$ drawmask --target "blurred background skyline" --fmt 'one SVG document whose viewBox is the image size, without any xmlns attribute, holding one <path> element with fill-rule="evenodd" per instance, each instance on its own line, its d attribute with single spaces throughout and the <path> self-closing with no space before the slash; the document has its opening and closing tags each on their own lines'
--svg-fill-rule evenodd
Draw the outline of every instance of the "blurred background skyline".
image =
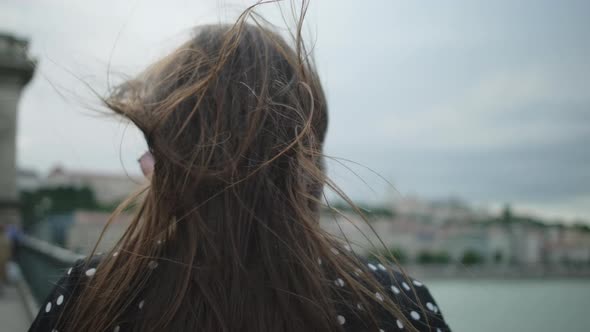
<svg viewBox="0 0 590 332">
<path fill-rule="evenodd" d="M 499 1 L 491 2 L 456 1 L 452 4 L 388 1 L 352 2 L 313 1 L 306 21 L 315 46 L 315 57 L 328 99 L 331 115 L 325 154 L 355 161 L 375 171 L 394 184 L 395 191 L 373 173 L 351 163 L 346 164 L 368 182 L 373 191 L 336 162 L 330 162 L 330 174 L 355 200 L 383 202 L 396 195 L 415 195 L 431 199 L 454 197 L 493 208 L 509 202 L 515 210 L 569 222 L 590 219 L 590 148 L 590 45 L 590 3 L 583 1 Z M 23 94 L 19 108 L 18 131 L 18 166 L 46 174 L 57 164 L 69 169 L 138 175 L 136 160 L 146 147 L 137 130 L 112 118 L 102 117 L 88 108 L 99 108 L 99 103 L 82 81 L 104 94 L 108 75 L 113 85 L 134 74 L 187 39 L 193 25 L 230 20 L 250 1 L 144 1 L 124 2 L 28 1 L 6 0 L 0 2 L 0 29 L 30 39 L 30 52 L 38 61 L 35 76 Z M 272 22 L 278 22 L 276 13 L 270 13 Z"/>
</svg>

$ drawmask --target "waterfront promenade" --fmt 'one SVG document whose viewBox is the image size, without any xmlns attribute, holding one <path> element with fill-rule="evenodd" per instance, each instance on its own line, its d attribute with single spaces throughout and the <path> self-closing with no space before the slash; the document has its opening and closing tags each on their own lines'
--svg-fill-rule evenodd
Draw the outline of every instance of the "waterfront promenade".
<svg viewBox="0 0 590 332">
<path fill-rule="evenodd" d="M 3 293 L 0 297 L 0 321 L 1 323 L 0 330 L 4 332 L 22 332 L 27 330 L 31 322 L 23 299 L 16 287 L 11 285 L 5 288 Z"/>
</svg>

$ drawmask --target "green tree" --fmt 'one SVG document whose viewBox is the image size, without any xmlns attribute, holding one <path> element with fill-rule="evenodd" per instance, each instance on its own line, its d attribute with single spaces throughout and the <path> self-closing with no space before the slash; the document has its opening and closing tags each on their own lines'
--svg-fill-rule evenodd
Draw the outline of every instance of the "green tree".
<svg viewBox="0 0 590 332">
<path fill-rule="evenodd" d="M 20 193 L 21 209 L 21 214 L 25 230 L 28 230 L 38 221 L 48 215 L 68 213 L 79 209 L 90 210 L 104 210 L 96 200 L 95 195 L 91 188 L 87 187 L 81 187 L 65 186 L 54 188 L 42 188 L 32 192 L 25 191 Z"/>
<path fill-rule="evenodd" d="M 380 217 L 391 218 L 395 218 L 396 214 L 392 208 L 385 206 L 362 204 L 364 203 L 355 203 L 355 205 L 360 211 L 364 215 L 370 220 Z M 354 207 L 343 201 L 340 201 L 330 205 L 334 208 L 340 211 L 344 212 L 353 213 L 357 213 Z M 330 213 L 330 211 L 327 207 L 324 212 Z"/>
<path fill-rule="evenodd" d="M 502 215 L 501 219 L 504 223 L 508 224 L 513 222 L 513 214 L 511 208 L 509 204 L 506 204 L 503 209 L 502 211 Z"/>
<path fill-rule="evenodd" d="M 460 261 L 463 265 L 467 266 L 471 266 L 481 264 L 485 261 L 483 256 L 476 251 L 469 249 L 463 253 L 463 254 Z"/>
<path fill-rule="evenodd" d="M 383 249 L 375 252 L 370 253 L 368 259 L 373 262 L 378 262 L 382 258 L 388 261 L 392 262 L 396 262 L 402 264 L 406 263 L 408 260 L 407 254 L 403 248 L 393 247 L 387 250 Z"/>
<path fill-rule="evenodd" d="M 494 263 L 498 264 L 502 262 L 504 258 L 503 255 L 502 251 L 498 250 L 496 250 L 493 257 Z"/>
<path fill-rule="evenodd" d="M 418 253 L 417 260 L 418 264 L 448 264 L 450 261 L 450 255 L 445 251 L 432 251 L 424 250 Z"/>
</svg>

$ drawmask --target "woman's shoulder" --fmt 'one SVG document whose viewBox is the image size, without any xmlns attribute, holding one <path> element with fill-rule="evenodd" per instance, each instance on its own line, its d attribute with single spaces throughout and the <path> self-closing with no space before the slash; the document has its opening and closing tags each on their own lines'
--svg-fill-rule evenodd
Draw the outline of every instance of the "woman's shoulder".
<svg viewBox="0 0 590 332">
<path fill-rule="evenodd" d="M 408 322 L 419 331 L 450 331 L 437 304 L 426 284 L 401 272 L 394 266 L 377 262 L 361 261 L 367 268 L 358 271 L 361 273 L 372 273 L 375 278 L 382 286 L 382 291 L 374 294 L 376 300 L 381 301 L 389 300 L 396 304 L 404 318 L 393 316 L 384 311 L 377 314 L 382 325 L 381 331 L 403 331 L 408 330 Z M 94 276 L 100 263 L 103 259 L 102 255 L 97 255 L 92 257 L 78 260 L 71 267 L 67 268 L 51 292 L 40 306 L 39 313 L 28 332 L 47 331 L 54 331 L 61 316 L 67 315 L 84 285 Z M 345 331 L 366 331 L 366 325 L 363 319 L 363 309 L 359 304 L 346 306 L 336 319 L 342 324 Z M 345 288 L 345 285 L 337 280 L 336 284 Z"/>
<path fill-rule="evenodd" d="M 379 318 L 382 323 L 381 331 L 403 331 L 408 330 L 408 322 L 419 331 L 451 331 L 444 319 L 442 312 L 426 284 L 422 281 L 412 277 L 391 264 L 362 260 L 361 263 L 367 265 L 365 271 L 372 274 L 382 287 L 382 291 L 374 294 L 376 301 L 392 301 L 400 310 L 400 314 L 405 317 L 395 317 L 384 310 L 379 314 Z M 358 306 L 348 310 L 357 312 L 348 312 L 350 319 L 343 314 L 339 320 L 344 322 L 345 331 L 362 331 L 363 322 L 359 321 L 361 315 L 362 307 Z"/>
<path fill-rule="evenodd" d="M 39 311 L 28 332 L 47 331 L 57 331 L 55 328 L 59 319 L 75 301 L 74 300 L 78 295 L 80 290 L 94 275 L 99 264 L 102 259 L 102 255 L 96 255 L 89 258 L 83 258 L 76 261 L 64 271 L 62 276 L 55 284 L 50 293 L 40 305 Z"/>
</svg>

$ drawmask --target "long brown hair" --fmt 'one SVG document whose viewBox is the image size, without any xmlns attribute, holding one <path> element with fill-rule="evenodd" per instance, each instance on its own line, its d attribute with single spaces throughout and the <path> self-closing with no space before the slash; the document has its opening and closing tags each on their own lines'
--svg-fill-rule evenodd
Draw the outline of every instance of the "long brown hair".
<svg viewBox="0 0 590 332">
<path fill-rule="evenodd" d="M 325 176 L 322 152 L 328 121 L 326 100 L 316 71 L 302 39 L 300 21 L 290 44 L 260 20 L 250 7 L 231 25 L 212 25 L 199 27 L 192 39 L 133 79 L 118 87 L 105 102 L 110 109 L 127 118 L 142 130 L 156 163 L 149 185 L 139 197 L 128 201 L 137 204 L 134 220 L 115 248 L 102 259 L 95 275 L 82 290 L 80 296 L 69 304 L 71 314 L 60 319 L 59 331 L 113 331 L 116 326 L 128 324 L 133 331 L 340 331 L 339 312 L 360 303 L 365 309 L 367 328 L 378 332 L 377 310 L 385 310 L 413 328 L 392 300 L 378 301 L 375 292 L 386 292 L 353 253 L 344 250 L 337 240 L 322 230 L 319 223 L 323 187 L 327 185 L 340 192 Z M 138 319 L 132 322 L 123 321 L 128 312 L 136 312 Z M 334 278 L 341 278 L 348 286 L 342 289 L 334 285 Z M 305 1 L 301 11 L 301 21 L 308 6 Z"/>
</svg>

